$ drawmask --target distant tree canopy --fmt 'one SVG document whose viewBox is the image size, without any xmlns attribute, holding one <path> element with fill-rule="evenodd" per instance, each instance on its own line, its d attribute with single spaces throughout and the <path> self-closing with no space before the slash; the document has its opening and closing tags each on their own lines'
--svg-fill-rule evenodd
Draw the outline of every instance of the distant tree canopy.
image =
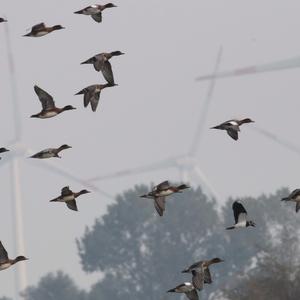
<svg viewBox="0 0 300 300">
<path fill-rule="evenodd" d="M 89 292 L 80 291 L 68 276 L 62 273 L 50 274 L 42 278 L 37 286 L 28 288 L 24 294 L 25 300 L 71 299 L 90 300 L 138 300 L 157 300 L 174 299 L 175 295 L 167 294 L 167 290 L 185 281 L 189 281 L 191 277 L 180 272 L 195 261 L 217 257 L 223 258 L 225 262 L 210 267 L 214 283 L 206 286 L 199 294 L 205 298 L 217 300 L 220 294 L 230 300 L 299 299 L 299 286 L 295 283 L 300 281 L 299 260 L 299 246 L 300 214 L 296 214 L 293 203 L 283 203 L 279 200 L 289 192 L 285 189 L 279 190 L 275 194 L 267 196 L 263 195 L 256 199 L 249 197 L 228 200 L 220 211 L 215 201 L 207 198 L 200 189 L 190 189 L 167 199 L 165 216 L 159 217 L 156 213 L 151 199 L 138 198 L 150 188 L 143 186 L 138 186 L 117 197 L 116 202 L 109 206 L 106 214 L 98 219 L 91 228 L 87 228 L 84 234 L 77 242 L 83 270 L 87 272 L 101 272 L 103 279 L 91 287 Z M 232 225 L 234 221 L 231 205 L 236 200 L 240 200 L 245 206 L 251 219 L 255 221 L 258 227 L 227 231 L 225 227 Z M 273 290 L 277 292 L 276 297 L 269 294 Z M 288 294 L 279 293 L 280 287 Z"/>
</svg>

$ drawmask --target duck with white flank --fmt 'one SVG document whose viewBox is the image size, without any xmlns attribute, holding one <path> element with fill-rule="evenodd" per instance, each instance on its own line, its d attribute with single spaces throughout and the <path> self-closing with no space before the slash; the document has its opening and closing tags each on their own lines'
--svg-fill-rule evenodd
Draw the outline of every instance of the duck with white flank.
<svg viewBox="0 0 300 300">
<path fill-rule="evenodd" d="M 76 201 L 75 199 L 81 195 L 86 194 L 91 192 L 84 189 L 76 193 L 69 189 L 69 186 L 65 186 L 67 187 L 62 188 L 60 196 L 49 201 L 52 202 L 65 202 L 68 208 L 75 211 L 78 211 Z"/>
<path fill-rule="evenodd" d="M 4 153 L 10 151 L 4 147 L 1 147 L 0 149 L 0 153 Z M 1 156 L 0 158 L 1 160 Z"/>
<path fill-rule="evenodd" d="M 20 261 L 28 260 L 29 259 L 23 256 L 18 256 L 14 259 L 9 259 L 8 254 L 3 245 L 2 244 L 1 240 L 0 243 L 0 271 L 1 271 L 10 267 L 16 263 Z"/>
<path fill-rule="evenodd" d="M 230 120 L 223 123 L 214 127 L 211 127 L 211 129 L 215 129 L 226 130 L 228 135 L 233 139 L 236 140 L 238 140 L 238 132 L 240 131 L 240 127 L 242 124 L 249 123 L 253 123 L 254 121 L 249 118 L 244 119 L 240 120 L 234 119 Z"/>
<path fill-rule="evenodd" d="M 238 228 L 243 228 L 251 226 L 254 227 L 257 225 L 252 221 L 250 220 L 247 220 L 247 212 L 244 207 L 240 202 L 236 201 L 235 201 L 232 206 L 233 211 L 234 215 L 235 223 L 233 226 L 225 228 L 228 230 Z"/>
<path fill-rule="evenodd" d="M 107 8 L 109 8 L 118 7 L 112 3 L 108 3 L 104 5 L 101 5 L 97 4 L 86 7 L 85 8 L 75 12 L 73 13 L 78 14 L 88 15 L 92 17 L 96 22 L 101 23 L 102 21 L 102 11 L 103 11 Z"/>
<path fill-rule="evenodd" d="M 222 262 L 225 261 L 219 258 L 214 258 L 210 260 L 196 262 L 186 269 L 181 272 L 184 273 L 192 273 L 193 277 L 192 282 L 195 288 L 199 290 L 203 289 L 203 287 L 204 283 L 211 284 L 212 282 L 211 274 L 210 273 L 209 266 L 213 264 Z"/>
<path fill-rule="evenodd" d="M 107 87 L 110 87 L 117 86 L 116 84 L 112 84 L 106 83 L 108 84 L 98 84 L 92 85 L 87 87 L 75 94 L 76 95 L 84 94 L 84 107 L 87 107 L 89 103 L 90 104 L 93 112 L 95 112 L 97 108 L 99 102 L 100 94 L 103 89 Z"/>
<path fill-rule="evenodd" d="M 185 293 L 188 299 L 193 300 L 198 300 L 199 298 L 196 290 L 192 283 L 188 282 L 186 282 L 179 285 L 174 288 L 167 291 L 167 292 L 184 293 Z"/>
<path fill-rule="evenodd" d="M 34 25 L 29 33 L 24 35 L 24 37 L 41 37 L 50 33 L 56 30 L 66 29 L 60 25 L 56 25 L 51 27 L 47 27 L 44 23 L 40 23 L 35 25 Z"/>
<path fill-rule="evenodd" d="M 7 20 L 1 17 L 0 18 L 0 23 L 5 22 L 7 22 Z"/>
<path fill-rule="evenodd" d="M 109 61 L 113 56 L 118 56 L 123 55 L 125 54 L 120 51 L 112 51 L 114 52 L 106 53 L 101 53 L 96 55 L 81 63 L 82 64 L 93 64 L 94 67 L 97 72 L 101 71 L 106 81 L 111 84 L 114 84 L 114 78 L 112 70 L 112 67 Z"/>
<path fill-rule="evenodd" d="M 34 88 L 35 92 L 37 95 L 42 105 L 42 111 L 39 113 L 31 116 L 31 118 L 42 118 L 40 119 L 50 118 L 55 116 L 63 112 L 64 111 L 77 109 L 72 106 L 68 105 L 62 108 L 59 108 L 55 107 L 55 103 L 52 96 L 48 94 L 48 93 L 37 86 L 35 84 Z"/>
<path fill-rule="evenodd" d="M 164 181 L 153 188 L 152 191 L 147 194 L 140 196 L 140 197 L 144 198 L 153 199 L 154 201 L 154 205 L 157 212 L 162 217 L 165 210 L 165 200 L 166 196 L 169 196 L 175 193 L 180 193 L 185 189 L 189 188 L 190 187 L 184 184 L 178 186 L 174 186 L 170 185 L 168 181 Z"/>
<path fill-rule="evenodd" d="M 296 189 L 287 197 L 282 198 L 281 201 L 287 201 L 285 202 L 289 201 L 297 203 L 296 204 L 296 214 L 300 209 L 300 189 Z"/>
<path fill-rule="evenodd" d="M 45 149 L 31 156 L 31 158 L 43 159 L 55 157 L 60 158 L 62 157 L 58 154 L 63 150 L 68 149 L 73 147 L 70 146 L 65 144 L 57 148 L 51 148 Z"/>
</svg>

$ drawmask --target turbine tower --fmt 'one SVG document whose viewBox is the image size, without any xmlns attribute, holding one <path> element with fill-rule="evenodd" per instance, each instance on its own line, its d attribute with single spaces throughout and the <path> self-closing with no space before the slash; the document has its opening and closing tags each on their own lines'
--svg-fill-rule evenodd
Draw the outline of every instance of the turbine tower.
<svg viewBox="0 0 300 300">
<path fill-rule="evenodd" d="M 204 191 L 210 197 L 216 199 L 220 198 L 214 187 L 209 182 L 206 176 L 202 171 L 198 161 L 197 154 L 199 149 L 199 145 L 202 137 L 207 115 L 211 101 L 215 84 L 215 77 L 212 76 L 205 100 L 203 104 L 199 121 L 195 135 L 190 147 L 186 153 L 174 157 L 170 157 L 158 162 L 143 166 L 120 171 L 105 175 L 95 177 L 88 180 L 91 182 L 101 181 L 125 176 L 136 175 L 152 171 L 162 170 L 170 168 L 174 168 L 178 170 L 180 175 L 180 179 L 191 184 L 195 184 L 198 186 L 200 182 Z M 221 60 L 222 52 L 222 48 L 221 46 L 218 52 L 213 74 L 217 74 Z"/>
<path fill-rule="evenodd" d="M 14 235 L 14 247 L 16 255 L 25 254 L 26 252 L 24 234 L 22 200 L 21 183 L 20 164 L 21 159 L 37 152 L 32 150 L 24 144 L 22 142 L 22 127 L 20 121 L 20 109 L 17 91 L 17 82 L 15 74 L 15 70 L 14 59 L 12 50 L 8 23 L 4 23 L 7 52 L 11 89 L 11 94 L 13 109 L 14 136 L 8 147 L 14 150 L 7 154 L 5 158 L 1 162 L 1 167 L 8 163 L 10 164 L 11 187 L 12 199 L 12 220 Z M 58 165 L 48 161 L 45 161 L 41 164 L 27 160 L 30 163 L 41 168 L 45 168 L 53 173 L 61 175 L 87 188 L 89 188 L 107 198 L 114 199 L 111 195 L 99 189 L 94 185 L 73 175 L 73 174 Z M 24 290 L 27 286 L 27 276 L 26 263 L 20 263 L 15 266 L 15 293 L 14 300 L 20 300 L 20 292 Z"/>
</svg>

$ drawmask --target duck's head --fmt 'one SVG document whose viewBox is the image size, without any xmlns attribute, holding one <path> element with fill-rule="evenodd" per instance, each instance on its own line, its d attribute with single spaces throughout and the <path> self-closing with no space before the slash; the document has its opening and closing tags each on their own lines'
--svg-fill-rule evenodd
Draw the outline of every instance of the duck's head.
<svg viewBox="0 0 300 300">
<path fill-rule="evenodd" d="M 114 51 L 112 52 L 111 53 L 112 56 L 118 56 L 126 54 L 120 51 Z"/>
<path fill-rule="evenodd" d="M 55 25 L 54 27 L 53 25 L 53 30 L 59 30 L 64 29 L 66 28 L 60 25 Z"/>
<path fill-rule="evenodd" d="M 249 118 L 246 118 L 240 121 L 243 123 L 253 123 L 256 121 L 254 121 Z"/>
<path fill-rule="evenodd" d="M 27 260 L 29 259 L 24 256 L 17 256 L 15 260 L 16 262 L 21 261 Z"/>
<path fill-rule="evenodd" d="M 72 148 L 72 147 L 66 144 L 64 144 L 58 148 L 63 149 L 67 149 Z"/>
<path fill-rule="evenodd" d="M 76 108 L 70 105 L 68 105 L 64 107 L 63 110 L 64 111 L 68 110 L 72 110 L 76 109 Z"/>
<path fill-rule="evenodd" d="M 84 194 L 91 193 L 91 192 L 85 189 L 84 189 L 80 191 L 80 194 Z"/>
<path fill-rule="evenodd" d="M 247 221 L 247 228 L 249 226 L 256 227 L 256 226 L 255 222 L 254 222 L 250 220 L 251 221 Z"/>
<path fill-rule="evenodd" d="M 104 6 L 107 8 L 118 7 L 114 4 L 112 3 L 108 3 Z"/>
<path fill-rule="evenodd" d="M 211 261 L 211 263 L 218 263 L 223 262 L 225 261 L 219 258 L 213 258 Z"/>
</svg>

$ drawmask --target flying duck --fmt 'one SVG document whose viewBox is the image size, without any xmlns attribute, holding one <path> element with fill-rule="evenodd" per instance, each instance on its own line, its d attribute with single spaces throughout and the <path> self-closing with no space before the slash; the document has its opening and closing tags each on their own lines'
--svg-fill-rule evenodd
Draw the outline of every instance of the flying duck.
<svg viewBox="0 0 300 300">
<path fill-rule="evenodd" d="M 59 156 L 59 152 L 66 149 L 73 148 L 70 146 L 65 144 L 57 148 L 49 148 L 41 151 L 31 156 L 31 158 L 35 158 L 42 159 L 50 158 L 54 157 L 61 158 L 61 156 Z"/>
<path fill-rule="evenodd" d="M 9 150 L 3 147 L 0 148 L 0 153 L 8 152 Z M 1 160 L 1 156 L 0 158 Z"/>
<path fill-rule="evenodd" d="M 192 283 L 188 282 L 186 282 L 179 285 L 174 288 L 167 291 L 167 292 L 184 293 L 185 293 L 188 299 L 193 300 L 198 300 L 199 298 L 196 290 Z"/>
<path fill-rule="evenodd" d="M 211 127 L 211 129 L 215 129 L 226 130 L 228 135 L 233 139 L 236 140 L 238 140 L 238 132 L 240 131 L 240 127 L 242 124 L 249 123 L 253 123 L 254 121 L 249 118 L 247 118 L 240 120 L 234 119 L 227 121 L 221 124 L 214 127 Z"/>
<path fill-rule="evenodd" d="M 2 244 L 1 240 L 0 243 L 0 271 L 1 271 L 10 267 L 16 263 L 20 261 L 27 260 L 29 259 L 23 256 L 18 256 L 14 259 L 10 259 L 8 258 L 8 254 L 3 245 Z"/>
<path fill-rule="evenodd" d="M 75 199 L 81 195 L 84 194 L 89 193 L 91 192 L 84 189 L 76 193 L 69 189 L 69 186 L 65 186 L 67 187 L 62 188 L 60 196 L 49 201 L 52 202 L 65 202 L 68 208 L 75 211 L 78 211 L 76 201 Z"/>
<path fill-rule="evenodd" d="M 170 185 L 168 181 L 164 181 L 156 186 L 147 194 L 140 196 L 140 197 L 144 198 L 153 199 L 154 201 L 154 206 L 157 212 L 162 217 L 165 210 L 165 199 L 166 197 L 175 193 L 180 193 L 185 189 L 189 188 L 189 186 L 182 184 L 178 186 L 174 186 Z"/>
<path fill-rule="evenodd" d="M 109 61 L 113 56 L 119 56 L 125 54 L 120 51 L 112 51 L 114 52 L 106 53 L 101 53 L 96 55 L 81 63 L 82 64 L 93 64 L 94 67 L 97 72 L 101 71 L 106 81 L 111 84 L 114 84 L 114 78 L 112 70 L 112 67 Z"/>
<path fill-rule="evenodd" d="M 250 226 L 255 227 L 256 225 L 253 221 L 249 220 L 247 220 L 247 212 L 244 207 L 240 202 L 236 201 L 235 201 L 232 206 L 233 211 L 234 215 L 235 223 L 233 226 L 225 228 L 228 230 L 238 228 L 242 228 Z"/>
<path fill-rule="evenodd" d="M 219 258 L 212 258 L 214 259 L 203 261 L 199 261 L 193 264 L 181 272 L 184 273 L 192 273 L 193 276 L 192 281 L 193 284 L 196 289 L 200 290 L 203 288 L 203 284 L 205 283 L 209 284 L 212 283 L 211 275 L 210 273 L 209 266 L 212 264 L 223 262 L 223 260 Z"/>
<path fill-rule="evenodd" d="M 35 25 L 34 25 L 29 33 L 24 35 L 24 37 L 41 37 L 50 33 L 53 31 L 62 29 L 66 29 L 60 25 L 56 25 L 51 27 L 47 27 L 44 23 L 40 23 Z"/>
<path fill-rule="evenodd" d="M 0 18 L 0 23 L 5 22 L 7 22 L 7 20 L 1 17 Z"/>
<path fill-rule="evenodd" d="M 86 7 L 85 8 L 75 12 L 73 13 L 78 14 L 88 15 L 92 17 L 96 22 L 101 23 L 102 21 L 102 11 L 106 9 L 107 8 L 109 8 L 118 7 L 112 3 L 108 3 L 104 5 L 101 5 L 97 4 Z"/>
<path fill-rule="evenodd" d="M 281 201 L 291 201 L 296 203 L 296 214 L 300 209 L 300 189 L 295 189 L 289 196 L 281 199 Z"/>
<path fill-rule="evenodd" d="M 90 104 L 93 112 L 95 112 L 96 111 L 99 101 L 101 91 L 105 88 L 107 87 L 111 87 L 116 86 L 116 84 L 112 84 L 106 83 L 108 84 L 99 84 L 91 85 L 83 89 L 74 95 L 79 95 L 83 94 L 84 96 L 84 107 L 87 107 L 90 102 Z"/>
<path fill-rule="evenodd" d="M 31 116 L 31 118 L 42 118 L 40 119 L 50 118 L 55 116 L 63 112 L 64 111 L 76 109 L 72 105 L 68 105 L 62 108 L 59 108 L 55 107 L 55 103 L 52 96 L 48 94 L 48 93 L 37 86 L 35 84 L 34 88 L 35 92 L 37 95 L 42 105 L 42 111 L 37 114 Z"/>
</svg>

